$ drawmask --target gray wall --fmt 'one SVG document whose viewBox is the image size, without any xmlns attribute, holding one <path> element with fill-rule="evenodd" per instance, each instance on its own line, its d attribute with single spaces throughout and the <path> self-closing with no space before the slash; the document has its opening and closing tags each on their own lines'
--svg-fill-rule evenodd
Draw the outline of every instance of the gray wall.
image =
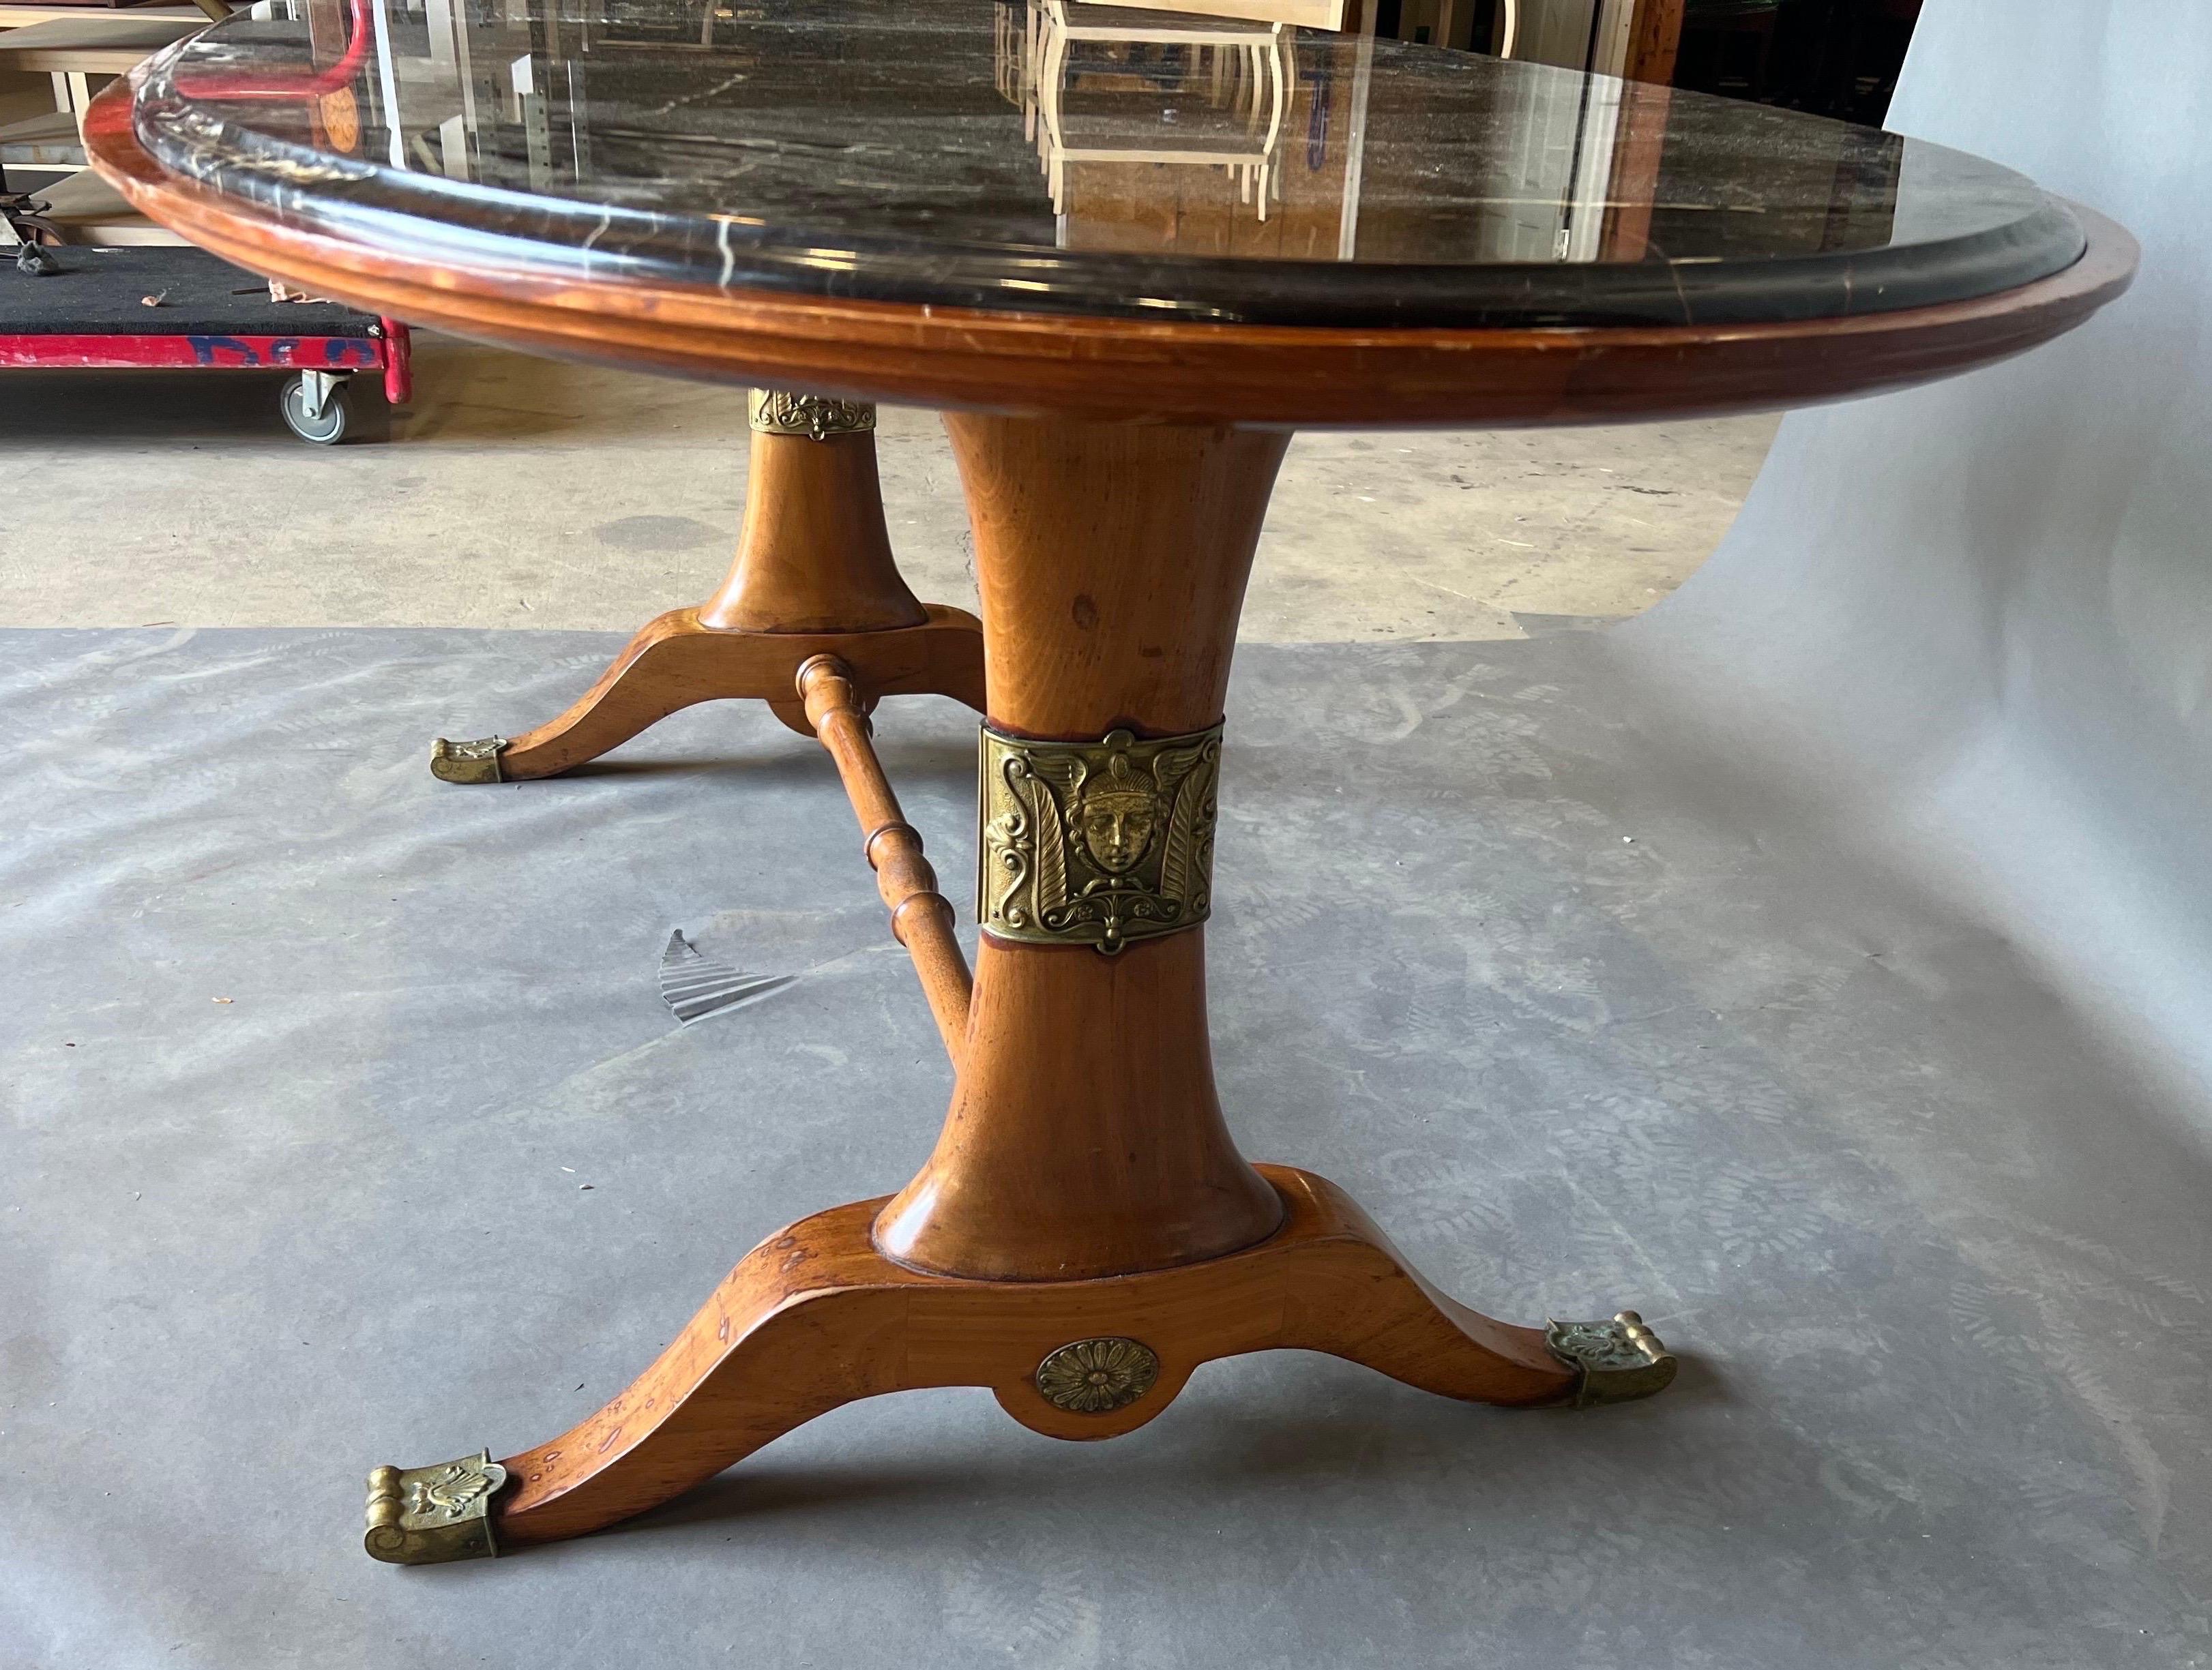
<svg viewBox="0 0 2212 1670">
<path fill-rule="evenodd" d="M 1619 652 L 1697 715 L 1691 732 L 1747 794 L 1832 823 L 1869 854 L 1941 886 L 2009 936 L 2199 1119 L 2197 1134 L 2212 1137 L 2212 439 L 2207 433 L 2206 258 L 2212 248 L 2212 7 L 2161 0 L 1933 0 L 1921 26 L 1889 123 L 1900 131 L 1998 158 L 2128 224 L 2145 246 L 2136 289 L 2083 331 L 2027 358 L 1931 388 L 1791 416 L 1736 527 L 1706 567 L 1666 605 L 1614 635 Z"/>
</svg>

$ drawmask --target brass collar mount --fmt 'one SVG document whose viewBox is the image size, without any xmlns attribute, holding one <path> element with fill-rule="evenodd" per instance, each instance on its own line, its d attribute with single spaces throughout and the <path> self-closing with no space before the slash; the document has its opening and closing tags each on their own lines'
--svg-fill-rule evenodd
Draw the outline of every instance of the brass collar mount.
<svg viewBox="0 0 2212 1670">
<path fill-rule="evenodd" d="M 981 727 L 978 909 L 982 928 L 996 938 L 1030 944 L 1089 945 L 1111 956 L 1135 940 L 1195 927 L 1209 916 L 1222 727 L 1142 741 L 1127 730 L 1115 730 L 1094 744 L 1030 740 L 1006 735 L 987 725 Z"/>
<path fill-rule="evenodd" d="M 872 432 L 876 426 L 876 408 L 870 404 L 804 394 L 781 390 L 755 389 L 750 392 L 748 407 L 750 428 L 763 434 L 801 436 L 821 441 L 833 435 Z"/>
</svg>

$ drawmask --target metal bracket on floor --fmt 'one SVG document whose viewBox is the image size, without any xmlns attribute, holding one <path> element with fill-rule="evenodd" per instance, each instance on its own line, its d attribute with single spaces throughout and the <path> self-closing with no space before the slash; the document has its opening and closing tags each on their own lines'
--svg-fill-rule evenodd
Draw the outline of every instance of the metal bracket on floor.
<svg viewBox="0 0 2212 1670">
<path fill-rule="evenodd" d="M 504 780 L 499 756 L 508 745 L 508 738 L 496 736 L 480 739 L 455 742 L 441 738 L 434 740 L 431 760 L 432 774 L 442 781 L 462 784 L 498 783 Z"/>
<path fill-rule="evenodd" d="M 490 1460 L 488 1448 L 473 1456 L 425 1467 L 404 1470 L 386 1464 L 368 1473 L 364 1546 L 372 1558 L 391 1564 L 423 1564 L 497 1556 L 489 1509 L 493 1499 L 509 1478 L 506 1469 Z"/>
<path fill-rule="evenodd" d="M 1609 1321 L 1579 1322 L 1548 1321 L 1546 1343 L 1553 1354 L 1581 1371 L 1581 1380 L 1568 1406 L 1577 1408 L 1645 1399 L 1664 1389 L 1675 1377 L 1678 1362 L 1635 1311 L 1623 1310 Z"/>
</svg>

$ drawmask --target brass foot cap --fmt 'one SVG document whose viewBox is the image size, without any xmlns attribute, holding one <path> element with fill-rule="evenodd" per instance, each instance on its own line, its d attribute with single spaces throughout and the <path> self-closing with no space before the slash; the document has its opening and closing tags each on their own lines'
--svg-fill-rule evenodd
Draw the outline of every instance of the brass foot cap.
<svg viewBox="0 0 2212 1670">
<path fill-rule="evenodd" d="M 1649 1398 L 1666 1388 L 1675 1377 L 1678 1362 L 1636 1312 L 1624 1309 L 1609 1321 L 1583 1322 L 1549 1321 L 1546 1343 L 1553 1354 L 1581 1372 L 1581 1381 L 1568 1405 L 1577 1408 Z"/>
<path fill-rule="evenodd" d="M 432 775 L 446 782 L 462 784 L 497 783 L 504 780 L 498 756 L 508 744 L 508 739 L 497 736 L 480 739 L 455 742 L 441 738 L 434 740 L 431 758 Z"/>
<path fill-rule="evenodd" d="M 507 1472 L 483 1450 L 476 1455 L 426 1467 L 406 1469 L 380 1465 L 368 1473 L 364 1546 L 372 1558 L 391 1564 L 422 1564 L 497 1556 L 489 1510 L 492 1500 L 508 1479 Z"/>
</svg>

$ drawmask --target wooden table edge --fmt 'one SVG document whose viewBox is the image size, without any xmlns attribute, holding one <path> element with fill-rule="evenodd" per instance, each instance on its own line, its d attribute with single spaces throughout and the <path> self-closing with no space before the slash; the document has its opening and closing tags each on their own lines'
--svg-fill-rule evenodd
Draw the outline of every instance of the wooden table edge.
<svg viewBox="0 0 2212 1670">
<path fill-rule="evenodd" d="M 637 282 L 601 284 L 493 264 L 442 264 L 280 224 L 268 210 L 165 172 L 137 141 L 128 82 L 116 82 L 92 105 L 85 133 L 93 164 L 143 212 L 236 264 L 376 313 L 508 345 L 682 374 L 936 407 L 1061 414 L 1088 418 L 1299 428 L 1487 427 L 1711 415 L 1796 405 L 1903 386 L 2018 354 L 2063 333 L 2126 290 L 2140 259 L 2134 238 L 2096 211 L 2072 204 L 2088 236 L 2084 257 L 2051 277 L 1973 301 L 1834 319 L 1737 325 L 1516 329 L 1356 328 L 1224 325 L 995 313 Z"/>
</svg>

